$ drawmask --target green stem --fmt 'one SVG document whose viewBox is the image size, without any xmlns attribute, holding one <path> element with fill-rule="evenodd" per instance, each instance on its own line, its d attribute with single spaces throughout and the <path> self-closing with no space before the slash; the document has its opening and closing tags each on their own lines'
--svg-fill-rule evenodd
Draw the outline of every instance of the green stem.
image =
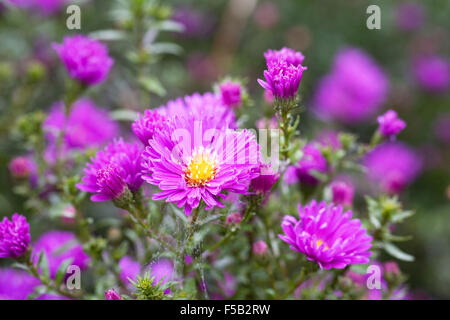
<svg viewBox="0 0 450 320">
<path fill-rule="evenodd" d="M 34 264 L 31 258 L 31 252 L 30 250 L 25 258 L 25 264 L 27 267 L 29 273 L 38 279 L 39 279 L 42 284 L 45 285 L 48 290 L 54 291 L 60 295 L 71 298 L 72 299 L 77 299 L 80 297 L 60 288 L 55 285 L 54 282 L 46 277 L 43 277 L 39 272 L 37 268 Z"/>
<path fill-rule="evenodd" d="M 281 300 L 285 300 L 305 281 L 307 275 L 306 266 L 304 266 L 301 271 L 300 274 L 299 278 L 295 281 L 287 292 L 282 296 Z"/>
</svg>

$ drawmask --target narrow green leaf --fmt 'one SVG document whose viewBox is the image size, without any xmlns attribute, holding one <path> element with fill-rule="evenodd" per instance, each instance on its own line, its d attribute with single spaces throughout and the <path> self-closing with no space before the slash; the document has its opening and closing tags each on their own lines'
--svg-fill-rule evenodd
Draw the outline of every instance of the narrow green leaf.
<svg viewBox="0 0 450 320">
<path fill-rule="evenodd" d="M 384 243 L 383 245 L 386 252 L 388 253 L 392 256 L 400 260 L 405 261 L 414 261 L 414 257 L 413 256 L 406 253 L 399 249 L 398 247 L 391 243 Z"/>
<path fill-rule="evenodd" d="M 60 286 L 67 272 L 67 268 L 72 264 L 73 260 L 73 258 L 69 258 L 69 259 L 64 260 L 59 267 L 59 268 L 55 277 L 55 284 L 58 288 Z"/>
</svg>

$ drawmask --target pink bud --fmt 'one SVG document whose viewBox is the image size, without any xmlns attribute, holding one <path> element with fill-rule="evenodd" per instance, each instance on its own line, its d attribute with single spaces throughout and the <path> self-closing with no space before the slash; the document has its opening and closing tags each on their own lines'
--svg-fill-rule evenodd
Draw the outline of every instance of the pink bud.
<svg viewBox="0 0 450 320">
<path fill-rule="evenodd" d="M 120 300 L 122 299 L 118 293 L 113 289 L 110 289 L 105 291 L 105 299 L 108 300 Z"/>
<path fill-rule="evenodd" d="M 260 240 L 256 242 L 252 245 L 253 253 L 257 256 L 262 256 L 266 255 L 268 251 L 268 247 L 266 243 L 264 241 Z"/>
<path fill-rule="evenodd" d="M 225 220 L 226 225 L 230 226 L 234 224 L 239 224 L 242 219 L 242 217 L 240 213 L 238 212 L 233 212 L 235 213 L 230 213 L 226 218 L 226 222 Z"/>
</svg>

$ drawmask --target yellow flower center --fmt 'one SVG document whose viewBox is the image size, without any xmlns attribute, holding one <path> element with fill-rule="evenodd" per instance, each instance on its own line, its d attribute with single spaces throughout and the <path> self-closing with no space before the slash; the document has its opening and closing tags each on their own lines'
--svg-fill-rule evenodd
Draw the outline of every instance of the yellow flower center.
<svg viewBox="0 0 450 320">
<path fill-rule="evenodd" d="M 217 172 L 217 155 L 209 150 L 202 147 L 201 146 L 198 150 L 196 149 L 189 160 L 185 172 L 184 177 L 186 181 L 189 186 L 194 187 L 204 186 L 210 181 L 214 178 Z"/>
<path fill-rule="evenodd" d="M 319 248 L 323 243 L 324 245 L 324 241 L 319 239 L 319 240 L 316 241 L 316 247 Z M 329 247 L 325 244 L 324 248 L 323 249 L 324 251 L 329 249 Z"/>
</svg>

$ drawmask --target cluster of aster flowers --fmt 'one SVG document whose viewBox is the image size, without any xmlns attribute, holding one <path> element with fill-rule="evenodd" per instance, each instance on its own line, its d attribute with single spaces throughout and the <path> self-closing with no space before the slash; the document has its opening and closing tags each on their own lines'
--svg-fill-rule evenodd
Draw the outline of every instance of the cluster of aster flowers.
<svg viewBox="0 0 450 320">
<path fill-rule="evenodd" d="M 0 258 L 27 259 L 25 267 L 34 272 L 17 283 L 17 297 L 26 298 L 37 286 L 55 281 L 67 261 L 84 271 L 99 260 L 107 266 L 111 259 L 118 287 L 104 286 L 100 292 L 109 300 L 123 300 L 136 288 L 136 297 L 186 297 L 184 282 L 197 279 L 198 260 L 209 259 L 213 267 L 221 264 L 217 257 L 227 251 L 227 243 L 243 228 L 248 234 L 248 256 L 271 271 L 272 260 L 283 258 L 275 241 L 288 243 L 285 247 L 303 255 L 322 269 L 342 269 L 355 265 L 369 263 L 377 238 L 352 212 L 356 186 L 348 179 L 335 177 L 334 155 L 345 157 L 345 143 L 335 131 L 322 131 L 316 139 L 306 144 L 296 139 L 298 160 L 279 173 L 278 168 L 264 160 L 256 136 L 248 129 L 237 130 L 241 119 L 236 119 L 235 110 L 245 109 L 244 88 L 238 81 L 226 80 L 218 86 L 216 92 L 196 93 L 171 100 L 156 108 L 144 110 L 130 125 L 136 139 L 119 138 L 118 124 L 88 99 L 78 99 L 66 111 L 62 102 L 55 103 L 43 125 L 47 146 L 46 159 L 50 164 L 60 159 L 61 154 L 74 150 L 99 149 L 86 165 L 76 190 L 63 190 L 68 193 L 87 192 L 93 202 L 110 201 L 133 216 L 126 223 L 135 223 L 136 229 L 126 235 L 131 238 L 145 234 L 145 243 L 136 244 L 136 258 L 131 251 L 111 254 L 93 238 L 86 242 L 72 232 L 56 230 L 45 232 L 30 246 L 29 226 L 25 218 L 15 213 L 11 220 L 4 218 L 0 225 Z M 332 118 L 362 121 L 374 113 L 384 101 L 388 85 L 386 77 L 374 62 L 361 50 L 349 49 L 338 54 L 333 71 L 319 88 L 318 107 Z M 374 146 L 362 160 L 369 178 L 385 193 L 398 193 L 418 175 L 421 167 L 421 160 L 405 145 L 392 141 L 407 125 L 394 111 L 390 110 L 378 117 L 377 134 L 390 140 Z M 73 36 L 54 46 L 71 77 L 86 86 L 97 84 L 105 80 L 113 63 L 105 46 L 85 36 Z M 263 80 L 257 80 L 278 104 L 294 106 L 304 69 L 303 53 L 284 47 L 279 50 L 268 50 L 264 55 L 267 65 Z M 302 193 L 304 186 L 311 187 L 312 194 L 302 196 L 298 208 L 299 218 L 287 215 L 282 218 L 270 212 L 273 199 L 283 202 L 286 195 L 275 189 L 281 181 L 288 186 L 298 183 Z M 217 272 L 224 279 L 214 281 L 216 298 L 234 297 L 240 280 L 227 267 Z M 156 227 L 149 212 L 157 207 L 151 200 L 175 204 L 158 211 L 162 215 L 170 209 L 176 216 L 172 222 L 184 231 L 166 235 L 165 216 Z M 277 124 L 274 119 L 260 121 L 259 128 L 280 128 L 284 133 L 284 144 L 289 147 L 289 139 L 295 140 L 296 125 L 291 126 L 291 115 L 279 109 L 282 120 Z M 10 163 L 10 169 L 17 179 L 28 178 L 34 170 L 25 156 Z M 197 231 L 207 225 L 212 228 L 220 224 L 208 224 L 209 220 L 222 219 L 225 231 L 222 237 Z M 65 205 L 62 210 L 72 220 L 83 219 L 73 204 Z M 149 248 L 154 242 L 167 250 L 146 261 Z M 204 250 L 195 242 L 208 237 L 219 241 Z M 204 279 L 193 287 L 207 297 L 207 289 Z M 18 277 L 7 269 L 0 269 L 0 277 Z M 47 279 L 43 280 L 42 256 L 46 259 Z M 271 273 L 274 291 L 281 276 Z M 63 297 L 41 294 L 40 299 L 57 299 Z M 263 227 L 264 232 L 253 237 L 253 231 Z M 176 283 L 175 288 L 161 285 Z M 289 213 L 289 204 L 281 212 Z M 9 297 L 0 289 L 0 297 Z M 184 210 L 180 217 L 177 207 Z M 288 164 L 291 159 L 288 154 L 285 159 Z M 313 199 L 328 199 L 321 203 Z M 203 209 L 214 214 L 203 214 Z M 82 220 L 80 226 L 89 225 Z"/>
</svg>

